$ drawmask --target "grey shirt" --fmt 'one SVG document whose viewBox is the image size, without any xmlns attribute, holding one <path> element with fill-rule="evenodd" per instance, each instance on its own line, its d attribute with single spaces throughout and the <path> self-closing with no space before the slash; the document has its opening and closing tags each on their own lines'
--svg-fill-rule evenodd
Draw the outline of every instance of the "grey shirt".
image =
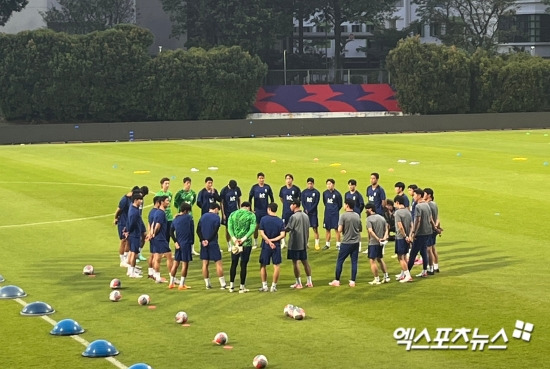
<svg viewBox="0 0 550 369">
<path fill-rule="evenodd" d="M 361 239 L 361 234 L 362 225 L 360 216 L 356 212 L 352 211 L 347 211 L 339 216 L 338 226 L 343 226 L 341 242 L 348 244 L 359 243 Z"/>
<path fill-rule="evenodd" d="M 415 224 L 420 217 L 420 225 L 417 230 L 416 234 L 421 236 L 426 235 L 431 235 L 433 232 L 433 228 L 430 221 L 431 215 L 431 211 L 430 207 L 427 202 L 419 202 L 415 208 Z"/>
<path fill-rule="evenodd" d="M 383 216 L 378 214 L 374 214 L 367 217 L 367 229 L 372 229 L 378 238 L 383 238 L 386 231 L 387 223 Z M 380 245 L 380 243 L 377 239 L 373 237 L 369 237 L 369 246 L 374 245 Z"/>
<path fill-rule="evenodd" d="M 399 228 L 398 223 L 401 222 L 407 236 L 410 234 L 411 225 L 412 219 L 410 211 L 406 208 L 402 208 L 404 209 L 397 209 L 394 214 L 395 220 L 395 227 L 396 239 L 405 239 L 399 230 Z"/>
<path fill-rule="evenodd" d="M 433 201 L 429 201 L 428 204 L 431 210 L 431 214 L 435 224 L 436 222 L 437 224 L 438 214 L 438 208 L 437 204 Z"/>
<path fill-rule="evenodd" d="M 285 231 L 290 232 L 288 247 L 289 250 L 301 251 L 306 249 L 308 244 L 309 236 L 309 231 L 310 225 L 309 218 L 307 214 L 300 210 L 294 213 L 290 218 Z"/>
</svg>

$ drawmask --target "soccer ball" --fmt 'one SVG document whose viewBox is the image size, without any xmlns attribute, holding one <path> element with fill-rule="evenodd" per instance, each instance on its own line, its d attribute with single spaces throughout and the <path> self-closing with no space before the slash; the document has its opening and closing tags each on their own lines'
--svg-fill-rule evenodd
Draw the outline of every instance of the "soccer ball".
<svg viewBox="0 0 550 369">
<path fill-rule="evenodd" d="M 138 300 L 139 305 L 148 305 L 150 303 L 150 299 L 149 295 L 145 294 L 143 294 L 139 296 L 137 302 Z"/>
<path fill-rule="evenodd" d="M 188 321 L 188 317 L 185 311 L 180 311 L 175 315 L 175 319 L 176 323 L 181 324 L 183 324 L 187 322 Z"/>
<path fill-rule="evenodd" d="M 263 355 L 256 355 L 253 360 L 253 364 L 254 368 L 264 368 L 268 365 L 268 361 L 266 357 Z"/>
<path fill-rule="evenodd" d="M 114 302 L 118 302 L 122 297 L 121 291 L 115 290 L 111 292 L 109 296 L 109 299 Z"/>
<path fill-rule="evenodd" d="M 290 317 L 291 315 L 292 310 L 293 312 L 294 306 L 290 304 L 287 304 L 284 308 L 284 312 L 285 316 L 286 316 Z"/>
<path fill-rule="evenodd" d="M 303 308 L 295 307 L 294 308 L 292 311 L 292 317 L 296 320 L 303 320 L 305 317 L 305 312 Z"/>
<path fill-rule="evenodd" d="M 110 288 L 113 289 L 117 289 L 121 288 L 121 281 L 119 279 L 115 278 L 110 283 Z"/>
<path fill-rule="evenodd" d="M 214 343 L 218 344 L 219 345 L 223 345 L 227 343 L 228 341 L 228 335 L 224 332 L 220 332 L 218 333 L 217 333 L 214 339 Z"/>
<path fill-rule="evenodd" d="M 94 273 L 94 267 L 91 265 L 86 265 L 83 269 L 83 274 L 88 275 L 93 275 Z"/>
</svg>

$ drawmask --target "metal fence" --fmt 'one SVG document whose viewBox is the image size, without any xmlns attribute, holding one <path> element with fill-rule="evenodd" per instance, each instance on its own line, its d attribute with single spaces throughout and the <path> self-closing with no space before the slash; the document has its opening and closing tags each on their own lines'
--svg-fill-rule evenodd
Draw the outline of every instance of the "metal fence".
<svg viewBox="0 0 550 369">
<path fill-rule="evenodd" d="M 269 70 L 263 84 L 266 85 L 296 85 L 319 84 L 371 84 L 390 83 L 390 77 L 388 71 L 383 69 L 342 69 L 338 70 L 334 69 L 294 69 L 290 70 Z"/>
</svg>

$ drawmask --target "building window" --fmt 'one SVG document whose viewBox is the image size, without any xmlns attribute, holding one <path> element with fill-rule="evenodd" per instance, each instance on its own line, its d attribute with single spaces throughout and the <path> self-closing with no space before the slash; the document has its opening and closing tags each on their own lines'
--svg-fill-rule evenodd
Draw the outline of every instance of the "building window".
<svg viewBox="0 0 550 369">
<path fill-rule="evenodd" d="M 391 29 L 396 29 L 397 27 L 397 19 L 395 18 L 393 19 L 389 19 L 388 22 L 388 28 Z"/>
<path fill-rule="evenodd" d="M 529 14 L 527 15 L 519 15 L 503 17 L 499 20 L 499 29 L 500 33 L 499 38 L 500 42 L 505 43 L 522 43 L 545 42 L 550 42 L 550 14 Z"/>
<path fill-rule="evenodd" d="M 348 27 L 346 25 L 342 25 L 341 27 L 340 25 L 341 32 L 345 33 L 348 32 Z"/>
<path fill-rule="evenodd" d="M 329 32 L 327 31 L 327 26 L 318 26 L 320 25 L 316 26 L 316 32 L 323 33 Z"/>
<path fill-rule="evenodd" d="M 431 24 L 430 22 L 430 36 L 435 37 L 442 35 L 442 28 L 440 23 L 436 22 L 432 22 Z"/>
<path fill-rule="evenodd" d="M 303 32 L 306 33 L 314 32 L 313 31 L 313 27 L 309 26 L 304 26 L 303 28 Z"/>
<path fill-rule="evenodd" d="M 362 25 L 352 25 L 352 31 L 353 33 L 357 33 L 362 32 Z"/>
<path fill-rule="evenodd" d="M 368 32 L 373 33 L 374 31 L 374 25 L 372 24 L 367 23 L 366 26 L 366 32 Z"/>
</svg>

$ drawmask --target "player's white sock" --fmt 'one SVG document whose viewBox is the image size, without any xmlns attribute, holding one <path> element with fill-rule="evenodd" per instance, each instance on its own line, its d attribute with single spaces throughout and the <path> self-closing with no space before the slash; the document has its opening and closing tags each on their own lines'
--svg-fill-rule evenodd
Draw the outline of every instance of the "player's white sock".
<svg viewBox="0 0 550 369">
<path fill-rule="evenodd" d="M 284 248 L 286 246 L 286 242 L 284 238 L 281 240 L 281 248 Z"/>
<path fill-rule="evenodd" d="M 125 260 L 125 256 L 122 254 L 119 255 L 120 259 L 120 262 L 124 262 Z"/>
<path fill-rule="evenodd" d="M 155 272 L 153 268 L 148 268 L 148 275 L 154 275 Z"/>
<path fill-rule="evenodd" d="M 245 290 L 246 289 L 244 284 L 240 284 L 240 290 Z"/>
<path fill-rule="evenodd" d="M 268 286 L 267 280 L 266 282 L 262 282 L 262 286 L 264 289 L 269 287 Z"/>
<path fill-rule="evenodd" d="M 132 266 L 128 267 L 128 275 L 131 276 L 135 273 L 135 267 L 130 267 Z"/>
<path fill-rule="evenodd" d="M 234 289 L 234 282 L 230 282 L 230 289 Z"/>
<path fill-rule="evenodd" d="M 127 261 L 128 259 L 127 260 L 128 254 L 127 252 L 124 252 L 123 257 L 124 257 L 124 261 Z"/>
<path fill-rule="evenodd" d="M 379 276 L 375 276 L 374 280 L 375 279 L 377 281 L 379 281 Z"/>
<path fill-rule="evenodd" d="M 205 284 L 207 287 L 210 286 L 210 279 L 209 278 L 205 278 L 205 280 L 204 278 Z"/>
<path fill-rule="evenodd" d="M 224 276 L 220 277 L 219 278 L 220 286 L 226 286 L 226 284 Z"/>
<path fill-rule="evenodd" d="M 384 274 L 384 278 L 389 278 L 389 276 L 387 272 L 385 273 Z"/>
<path fill-rule="evenodd" d="M 405 271 L 402 270 L 399 276 L 399 278 L 401 278 L 405 276 L 406 275 Z"/>
<path fill-rule="evenodd" d="M 155 270 L 154 275 L 154 279 L 156 280 L 160 280 L 161 276 L 160 278 L 160 272 L 156 272 Z"/>
<path fill-rule="evenodd" d="M 312 284 L 312 276 L 307 276 L 307 283 Z"/>
<path fill-rule="evenodd" d="M 405 277 L 409 278 L 411 277 L 410 272 L 411 271 L 408 270 L 404 271 L 404 273 Z"/>
<path fill-rule="evenodd" d="M 330 241 L 328 241 L 324 244 L 326 244 L 326 246 L 330 247 Z"/>
<path fill-rule="evenodd" d="M 336 242 L 336 246 L 339 247 L 341 246 L 341 242 Z"/>
<path fill-rule="evenodd" d="M 274 282 L 272 282 L 271 288 L 274 289 L 272 288 L 276 288 L 277 284 Z"/>
<path fill-rule="evenodd" d="M 434 263 L 433 268 L 436 270 L 440 269 L 439 268 L 438 264 Z"/>
<path fill-rule="evenodd" d="M 168 283 L 173 284 L 174 284 L 175 277 L 171 275 L 170 276 L 170 282 Z"/>
<path fill-rule="evenodd" d="M 320 242 L 320 240 L 319 239 L 315 239 L 315 246 L 319 246 Z"/>
<path fill-rule="evenodd" d="M 299 278 L 296 278 L 296 284 L 301 285 L 302 284 L 301 281 L 301 277 L 297 277 Z"/>
<path fill-rule="evenodd" d="M 182 276 L 180 279 L 180 286 L 184 286 L 185 282 L 185 278 L 187 278 Z"/>
</svg>

